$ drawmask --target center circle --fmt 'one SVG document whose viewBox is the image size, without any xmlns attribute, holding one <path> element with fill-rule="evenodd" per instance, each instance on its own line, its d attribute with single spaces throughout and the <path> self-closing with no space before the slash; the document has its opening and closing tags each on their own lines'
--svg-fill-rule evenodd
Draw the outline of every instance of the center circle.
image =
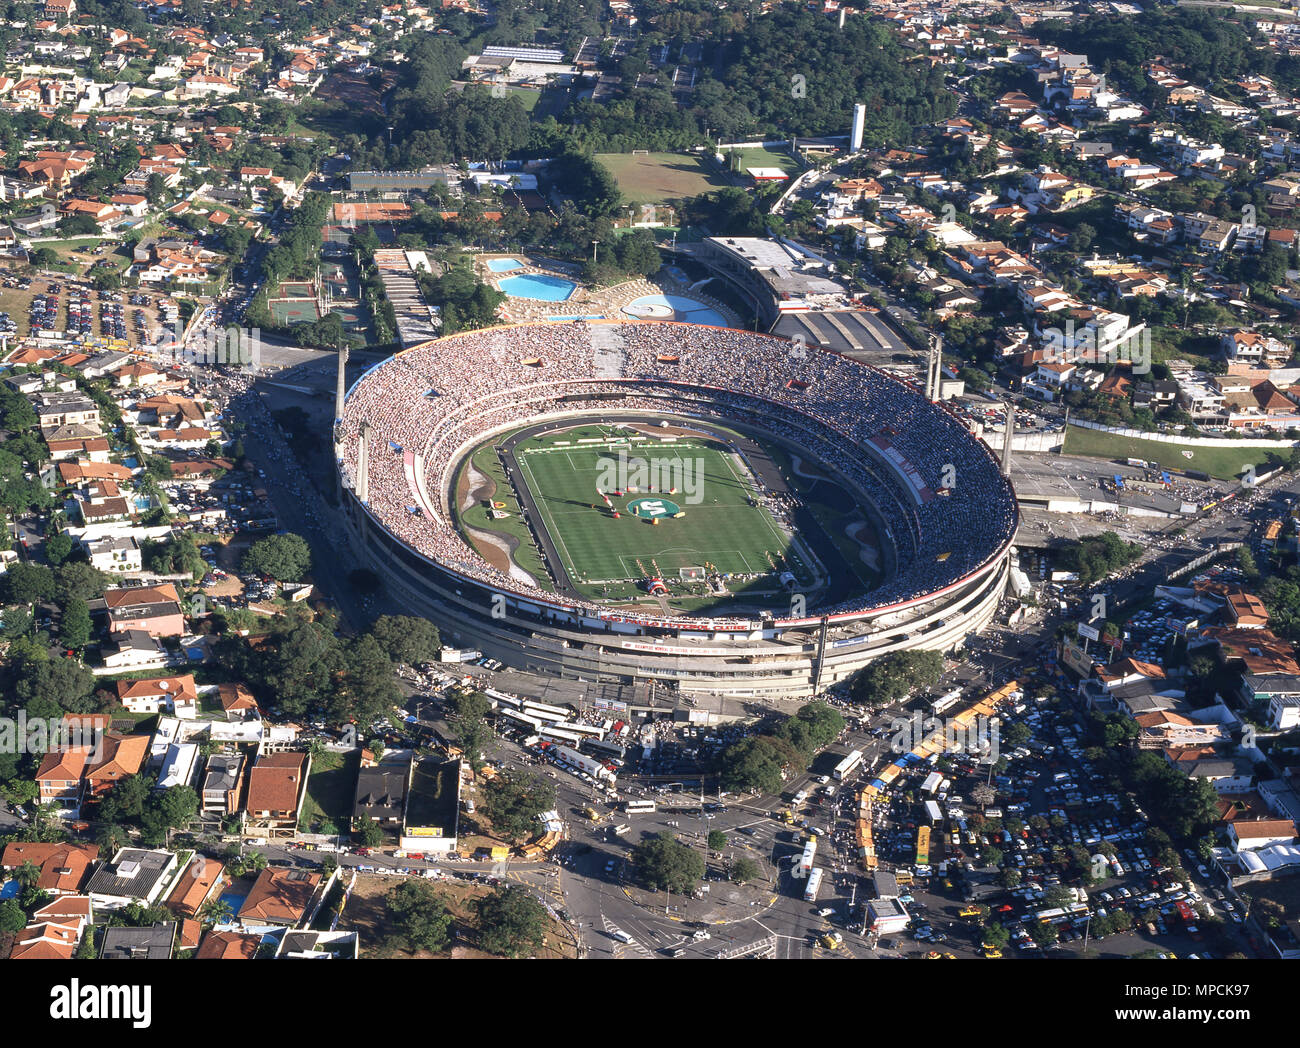
<svg viewBox="0 0 1300 1048">
<path fill-rule="evenodd" d="M 658 519 L 675 516 L 681 511 L 679 506 L 674 502 L 666 499 L 651 497 L 641 497 L 633 500 L 627 504 L 627 512 L 634 516 L 649 519 Z"/>
</svg>

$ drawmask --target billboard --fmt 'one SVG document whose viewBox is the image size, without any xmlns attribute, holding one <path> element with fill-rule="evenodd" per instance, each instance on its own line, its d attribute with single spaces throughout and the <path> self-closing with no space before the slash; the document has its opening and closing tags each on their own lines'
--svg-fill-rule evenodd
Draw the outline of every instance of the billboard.
<svg viewBox="0 0 1300 1048">
<path fill-rule="evenodd" d="M 1100 632 L 1094 627 L 1085 623 L 1079 623 L 1077 628 L 1078 636 L 1094 641 L 1100 640 Z"/>
</svg>

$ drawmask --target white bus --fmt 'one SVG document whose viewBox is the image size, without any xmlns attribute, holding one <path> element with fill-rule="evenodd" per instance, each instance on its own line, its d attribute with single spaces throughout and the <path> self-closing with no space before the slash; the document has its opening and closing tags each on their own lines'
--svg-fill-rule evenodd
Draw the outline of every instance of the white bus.
<svg viewBox="0 0 1300 1048">
<path fill-rule="evenodd" d="M 576 733 L 548 725 L 538 730 L 540 738 L 554 742 L 569 743 L 576 747 L 584 737 Z"/>
<path fill-rule="evenodd" d="M 815 902 L 818 894 L 823 873 L 822 868 L 813 868 L 808 876 L 808 881 L 804 893 L 804 900 L 807 902 Z"/>
<path fill-rule="evenodd" d="M 817 849 L 817 840 L 814 838 L 808 840 L 805 844 L 803 852 L 797 867 L 797 875 L 802 877 L 811 875 Z"/>
<path fill-rule="evenodd" d="M 861 763 L 863 759 L 863 751 L 854 749 L 834 767 L 833 776 L 836 781 L 841 781 L 853 772 Z"/>
<path fill-rule="evenodd" d="M 657 809 L 656 802 L 647 800 L 631 800 L 624 803 L 624 811 L 629 814 L 644 813 L 654 813 Z"/>
</svg>

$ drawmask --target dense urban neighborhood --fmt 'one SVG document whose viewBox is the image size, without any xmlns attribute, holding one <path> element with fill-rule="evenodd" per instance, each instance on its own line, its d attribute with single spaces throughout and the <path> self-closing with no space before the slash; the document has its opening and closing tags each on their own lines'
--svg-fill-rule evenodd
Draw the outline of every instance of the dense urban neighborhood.
<svg viewBox="0 0 1300 1048">
<path fill-rule="evenodd" d="M 0 5 L 0 951 L 10 959 L 968 959 L 1281 959 L 1300 955 L 1300 3 L 1184 2 L 489 0 L 210 3 L 206 0 L 17 0 Z"/>
</svg>

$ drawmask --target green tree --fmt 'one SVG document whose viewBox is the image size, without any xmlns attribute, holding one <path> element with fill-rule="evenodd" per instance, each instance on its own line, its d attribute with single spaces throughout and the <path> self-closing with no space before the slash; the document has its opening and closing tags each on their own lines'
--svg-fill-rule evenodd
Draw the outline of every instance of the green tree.
<svg viewBox="0 0 1300 1048">
<path fill-rule="evenodd" d="M 370 819 L 361 820 L 360 825 L 356 831 L 355 835 L 362 845 L 369 848 L 374 848 L 379 846 L 383 843 L 384 835 L 382 828 L 374 821 Z"/>
<path fill-rule="evenodd" d="M 727 747 L 721 758 L 721 781 L 729 791 L 774 794 L 780 792 L 783 782 L 783 769 L 789 763 L 790 749 L 779 745 L 776 740 L 763 736 L 750 736 Z"/>
<path fill-rule="evenodd" d="M 712 851 L 721 851 L 726 848 L 728 841 L 727 834 L 720 830 L 710 830 L 707 837 L 707 846 Z"/>
<path fill-rule="evenodd" d="M 545 934 L 547 916 L 544 908 L 529 891 L 518 885 L 502 885 L 475 903 L 480 945 L 487 952 L 510 958 L 528 955 L 542 945 Z"/>
<path fill-rule="evenodd" d="M 0 602 L 7 604 L 30 604 L 38 600 L 50 600 L 56 592 L 54 572 L 46 566 L 21 561 L 10 566 L 0 577 Z"/>
<path fill-rule="evenodd" d="M 679 841 L 670 833 L 664 832 L 648 838 L 633 849 L 632 862 L 643 884 L 652 891 L 669 890 L 680 895 L 694 893 L 705 871 L 705 862 L 698 852 Z"/>
<path fill-rule="evenodd" d="M 86 601 L 79 598 L 74 598 L 68 602 L 63 612 L 61 624 L 60 642 L 67 648 L 81 650 L 88 644 L 91 633 L 91 618 Z"/>
<path fill-rule="evenodd" d="M 435 660 L 441 645 L 438 629 L 427 619 L 411 616 L 399 615 L 395 616 L 383 615 L 378 618 L 369 631 L 393 662 L 415 665 Z"/>
<path fill-rule="evenodd" d="M 71 536 L 63 532 L 48 537 L 44 545 L 44 552 L 47 560 L 51 565 L 56 567 L 64 562 L 72 553 L 75 547 L 75 543 Z"/>
<path fill-rule="evenodd" d="M 244 570 L 264 574 L 279 581 L 296 582 L 302 580 L 310 569 L 311 563 L 310 547 L 300 535 L 290 534 L 268 536 L 253 544 L 244 556 L 242 563 Z"/>
<path fill-rule="evenodd" d="M 539 828 L 538 815 L 555 807 L 556 799 L 556 786 L 549 780 L 519 771 L 508 770 L 485 785 L 483 809 L 496 833 L 512 841 L 520 841 L 531 837 Z"/>
<path fill-rule="evenodd" d="M 411 879 L 405 881 L 388 892 L 385 897 L 385 906 L 395 937 L 401 940 L 407 949 L 412 951 L 422 949 L 437 953 L 444 951 L 449 943 L 452 918 L 444 902 L 430 883 Z"/>
<path fill-rule="evenodd" d="M 737 884 L 757 879 L 761 872 L 758 863 L 753 859 L 746 857 L 741 857 L 732 864 L 730 872 L 730 879 Z"/>
<path fill-rule="evenodd" d="M 0 932 L 16 933 L 22 930 L 27 924 L 27 917 L 19 903 L 14 899 L 7 899 L 0 903 Z"/>
<path fill-rule="evenodd" d="M 852 678 L 849 692 L 855 702 L 877 706 L 889 705 L 897 702 L 917 689 L 931 687 L 943 673 L 943 658 L 941 653 L 933 651 L 905 651 L 892 653 L 874 661 Z"/>
</svg>

